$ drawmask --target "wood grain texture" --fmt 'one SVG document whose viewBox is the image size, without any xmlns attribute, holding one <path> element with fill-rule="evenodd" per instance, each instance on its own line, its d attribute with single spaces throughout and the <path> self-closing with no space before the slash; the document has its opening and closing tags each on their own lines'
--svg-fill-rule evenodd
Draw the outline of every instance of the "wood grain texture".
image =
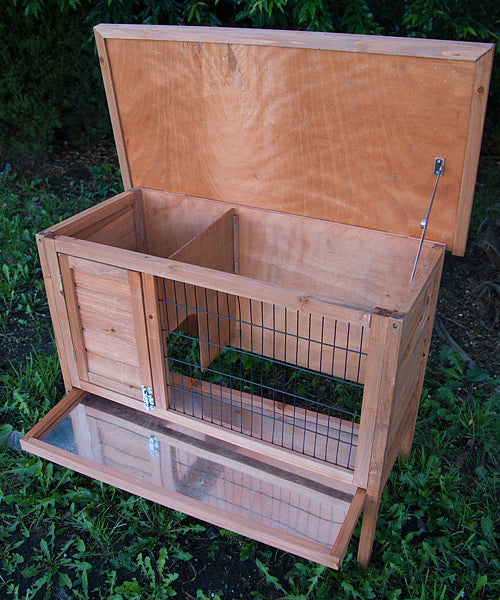
<svg viewBox="0 0 500 600">
<path fill-rule="evenodd" d="M 214 202 L 200 201 L 187 196 L 175 194 L 168 194 L 152 190 L 143 190 L 143 218 L 147 241 L 147 252 L 152 255 L 168 258 L 203 232 L 208 227 L 226 213 L 229 205 L 223 202 Z"/>
<path fill-rule="evenodd" d="M 367 364 L 360 428 L 360 440 L 358 448 L 355 476 L 355 484 L 364 488 L 367 492 L 357 559 L 362 567 L 366 568 L 371 556 L 378 514 L 380 499 L 384 483 L 383 478 L 388 441 L 391 413 L 401 340 L 402 320 L 375 314 L 372 319 L 370 342 Z"/>
<path fill-rule="evenodd" d="M 114 78 L 110 66 L 106 45 L 106 41 L 98 31 L 95 31 L 95 36 L 96 46 L 99 54 L 99 58 L 110 115 L 115 142 L 117 148 L 121 174 L 125 189 L 132 187 L 131 182 L 129 165 L 125 149 L 125 142 L 120 117 L 116 107 L 117 101 Z"/>
<path fill-rule="evenodd" d="M 366 570 L 371 559 L 380 503 L 380 498 L 375 496 L 367 495 L 365 501 L 362 524 L 357 556 L 357 561 L 362 569 Z"/>
<path fill-rule="evenodd" d="M 49 235 L 38 234 L 36 238 L 39 256 L 51 319 L 60 364 L 66 392 L 70 391 L 74 386 L 78 386 L 79 382 L 78 370 L 74 358 L 68 321 L 62 287 L 60 267 L 54 245 L 54 241 Z"/>
<path fill-rule="evenodd" d="M 20 442 L 23 450 L 27 450 L 26 444 L 33 439 L 41 439 L 55 427 L 59 423 L 64 419 L 69 412 L 88 395 L 75 387 L 67 393 L 52 409 L 21 438 Z"/>
<path fill-rule="evenodd" d="M 200 342 L 200 366 L 205 369 L 229 342 L 231 335 L 230 316 L 234 311 L 235 298 L 226 294 L 220 294 L 215 290 L 208 290 L 166 281 L 164 287 L 167 293 L 165 300 L 176 303 L 167 305 L 167 321 L 169 331 L 175 330 L 190 314 L 195 314 L 197 319 L 197 331 Z M 169 259 L 230 273 L 234 273 L 234 210 L 231 209 L 169 257 Z M 176 304 L 184 302 L 188 308 L 184 309 Z"/>
<path fill-rule="evenodd" d="M 389 437 L 390 446 L 387 451 L 384 479 L 388 478 L 397 454 L 401 451 L 406 457 L 410 453 L 423 384 L 439 291 L 444 255 L 441 260 L 437 263 L 421 291 L 420 298 L 416 301 L 412 313 L 405 320 L 397 378 L 397 382 L 393 404 Z M 407 385 L 411 379 L 414 386 Z"/>
<path fill-rule="evenodd" d="M 100 24 L 94 28 L 95 33 L 104 38 L 117 38 L 135 40 L 144 39 L 173 40 L 181 42 L 208 42 L 226 44 L 247 44 L 257 46 L 265 46 L 333 50 L 351 52 L 416 56 L 431 58 L 443 58 L 476 61 L 491 48 L 491 44 L 408 38 L 401 38 L 369 35 L 337 34 L 333 36 L 329 33 L 247 29 L 243 28 L 158 26 L 154 25 Z"/>
<path fill-rule="evenodd" d="M 136 240 L 136 249 L 141 252 L 149 252 L 148 243 L 146 237 L 144 225 L 143 206 L 143 192 L 138 188 L 134 188 L 133 192 L 134 196 L 133 210 L 134 218 L 134 228 Z"/>
<path fill-rule="evenodd" d="M 190 240 L 175 252 L 169 256 L 170 259 L 227 272 L 234 272 L 234 217 L 235 213 L 234 209 L 230 209 L 196 236 Z"/>
<path fill-rule="evenodd" d="M 482 137 L 490 79 L 494 55 L 494 51 L 492 50 L 478 60 L 472 96 L 470 120 L 466 151 L 466 159 L 464 163 L 462 178 L 462 185 L 458 207 L 457 222 L 453 247 L 453 253 L 460 256 L 465 254 L 471 211 Z"/>
<path fill-rule="evenodd" d="M 365 504 L 366 498 L 366 489 L 358 488 L 354 497 L 335 543 L 331 551 L 332 556 L 335 556 L 340 564 L 344 555 L 362 510 Z"/>
<path fill-rule="evenodd" d="M 60 261 L 65 289 L 66 304 L 81 386 L 85 382 L 102 387 L 101 392 L 106 395 L 106 389 L 136 399 L 141 400 L 141 385 L 151 386 L 151 375 L 140 274 L 135 272 L 100 263 L 83 260 L 77 257 L 61 255 Z"/>
<path fill-rule="evenodd" d="M 98 243 L 120 247 L 129 247 L 126 249 L 136 250 L 138 249 L 135 236 L 135 228 L 134 215 L 131 208 L 128 208 L 121 213 L 112 216 L 107 223 L 100 220 L 96 222 L 93 228 L 95 231 L 90 232 L 84 231 L 78 233 L 77 237 Z M 128 241 L 124 245 L 124 240 Z"/>
<path fill-rule="evenodd" d="M 433 166 L 435 156 L 446 157 L 446 171 L 439 187 L 427 233 L 428 239 L 444 242 L 453 249 L 459 200 L 466 214 L 473 190 L 463 183 L 464 172 L 474 171 L 475 158 L 469 139 L 469 128 L 477 129 L 478 119 L 471 120 L 472 95 L 479 60 L 492 46 L 443 43 L 370 38 L 349 43 L 333 34 L 322 34 L 331 41 L 328 49 L 307 48 L 307 34 L 301 47 L 283 45 L 269 33 L 255 32 L 239 43 L 236 36 L 214 40 L 205 32 L 187 34 L 188 40 L 180 40 L 181 30 L 168 40 L 169 30 L 149 29 L 135 36 L 118 27 L 105 41 L 111 76 L 105 74 L 121 146 L 130 174 L 126 184 L 194 195 L 416 236 L 420 233 L 420 221 L 425 216 L 434 181 Z M 98 32 L 108 37 L 109 27 Z M 457 225 L 466 225 L 462 214 Z"/>
<path fill-rule="evenodd" d="M 102 264 L 107 264 L 126 269 L 130 268 L 136 271 L 209 289 L 216 289 L 224 293 L 241 295 L 245 297 L 279 304 L 293 310 L 305 310 L 313 314 L 323 315 L 349 322 L 369 325 L 373 309 L 366 306 L 360 306 L 357 302 L 349 303 L 322 296 L 300 291 L 238 275 L 214 270 L 117 248 L 108 247 L 83 240 L 77 240 L 60 235 L 54 242 L 58 251 Z"/>
<path fill-rule="evenodd" d="M 64 285 L 64 294 L 69 326 L 71 331 L 71 337 L 75 355 L 75 359 L 80 381 L 87 380 L 88 366 L 79 307 L 75 287 L 75 282 L 73 278 L 73 272 L 69 265 L 68 255 L 60 255 L 59 260 L 63 285 Z"/>
<path fill-rule="evenodd" d="M 120 214 L 121 211 L 125 211 L 132 206 L 134 199 L 134 193 L 131 191 L 125 191 L 81 212 L 58 223 L 47 229 L 45 233 L 49 235 L 63 235 L 80 237 L 81 232 L 90 231 L 94 231 L 99 228 L 100 224 L 114 219 L 115 215 Z M 85 232 L 82 239 L 85 239 Z"/>
<path fill-rule="evenodd" d="M 151 364 L 148 341 L 148 335 L 146 325 L 146 317 L 144 304 L 141 273 L 129 270 L 128 274 L 130 287 L 133 318 L 135 334 L 134 339 L 138 357 L 141 386 L 152 387 Z"/>
<path fill-rule="evenodd" d="M 84 404 L 80 403 L 73 407 L 69 415 L 73 432 L 75 442 L 78 454 L 90 460 L 95 459 L 96 455 L 100 450 L 89 443 L 89 424 Z"/>
<path fill-rule="evenodd" d="M 410 276 L 418 245 L 417 239 L 344 225 L 327 221 L 233 205 L 238 218 L 239 276 L 303 291 L 303 298 L 315 293 L 341 303 L 359 307 L 361 293 L 365 305 L 404 312 L 412 303 L 412 298 L 418 291 L 418 286 L 409 286 Z M 229 204 L 200 198 L 144 190 L 144 208 L 146 228 L 152 241 L 151 253 L 158 257 L 173 258 L 180 247 L 189 247 L 191 242 L 204 233 L 213 221 L 217 221 L 228 208 Z M 438 259 L 439 251 L 433 242 L 425 241 L 419 261 L 415 277 L 425 279 L 427 272 Z M 204 256 L 200 261 L 190 260 L 191 264 L 205 267 Z"/>
<path fill-rule="evenodd" d="M 156 278 L 150 275 L 142 274 L 142 282 L 145 316 L 147 331 L 147 341 L 149 349 L 151 372 L 152 385 L 156 405 L 164 410 L 168 407 L 167 390 L 166 367 L 163 358 L 166 352 L 166 348 L 161 330 L 162 326 L 161 322 L 159 305 L 160 291 L 159 292 L 160 285 Z"/>
</svg>

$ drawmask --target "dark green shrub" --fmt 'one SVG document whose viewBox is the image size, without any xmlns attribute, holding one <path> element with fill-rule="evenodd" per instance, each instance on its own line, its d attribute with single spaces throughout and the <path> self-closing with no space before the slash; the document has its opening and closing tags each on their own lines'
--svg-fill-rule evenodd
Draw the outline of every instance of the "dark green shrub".
<svg viewBox="0 0 500 600">
<path fill-rule="evenodd" d="M 0 55 L 0 142 L 4 156 L 15 158 L 27 154 L 35 158 L 46 155 L 57 138 L 83 141 L 91 137 L 97 128 L 103 129 L 107 127 L 107 115 L 93 44 L 84 42 L 90 39 L 88 26 L 84 24 L 85 13 L 83 8 L 69 12 L 61 12 L 58 0 L 48 0 L 43 11 L 26 14 L 22 6 L 14 6 L 11 0 L 0 0 L 0 37 L 2 44 Z"/>
</svg>

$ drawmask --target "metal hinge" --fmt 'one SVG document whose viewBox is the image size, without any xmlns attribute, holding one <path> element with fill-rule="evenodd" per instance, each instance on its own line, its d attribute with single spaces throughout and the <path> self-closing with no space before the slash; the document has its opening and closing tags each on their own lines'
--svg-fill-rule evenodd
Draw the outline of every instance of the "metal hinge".
<svg viewBox="0 0 500 600">
<path fill-rule="evenodd" d="M 149 435 L 149 450 L 150 454 L 155 457 L 160 455 L 160 446 L 158 438 L 155 436 Z"/>
<path fill-rule="evenodd" d="M 147 386 L 142 385 L 141 387 L 142 391 L 142 396 L 144 407 L 148 410 L 153 410 L 155 406 L 155 405 L 152 388 Z"/>
</svg>

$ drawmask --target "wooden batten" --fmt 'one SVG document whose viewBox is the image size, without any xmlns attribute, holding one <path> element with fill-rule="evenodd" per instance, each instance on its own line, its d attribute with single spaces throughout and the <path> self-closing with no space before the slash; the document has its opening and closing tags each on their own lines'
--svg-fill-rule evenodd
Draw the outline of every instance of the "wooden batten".
<svg viewBox="0 0 500 600">
<path fill-rule="evenodd" d="M 421 39 L 367 35 L 337 34 L 333 36 L 329 33 L 321 32 L 262 30 L 244 28 L 159 26 L 155 25 L 101 24 L 95 27 L 95 33 L 105 39 L 115 38 L 133 40 L 170 40 L 182 42 L 201 42 L 245 44 L 255 46 L 278 46 L 283 47 L 354 52 L 365 54 L 378 54 L 415 56 L 425 58 L 460 60 L 475 62 L 483 55 L 488 44 L 472 42 Z"/>
<path fill-rule="evenodd" d="M 164 278 L 219 291 L 230 294 L 234 293 L 236 287 L 243 296 L 282 305 L 296 311 L 306 309 L 313 314 L 328 315 L 345 321 L 369 325 L 373 308 L 365 306 L 355 306 L 342 302 L 336 302 L 329 298 L 260 281 L 239 275 L 211 270 L 206 268 L 111 247 L 104 246 L 90 242 L 60 236 L 55 241 L 56 248 L 61 253 L 79 257 L 102 264 L 126 268 Z"/>
<path fill-rule="evenodd" d="M 68 392 L 74 387 L 78 387 L 80 383 L 77 366 L 73 356 L 73 349 L 66 305 L 64 299 L 62 276 L 55 246 L 55 241 L 51 235 L 44 232 L 37 235 L 38 248 L 44 281 L 51 317 L 58 354 L 66 391 Z"/>
<path fill-rule="evenodd" d="M 488 93 L 494 53 L 490 51 L 478 59 L 472 93 L 469 130 L 467 138 L 466 155 L 462 176 L 462 184 L 457 213 L 457 223 L 453 245 L 453 253 L 460 256 L 464 256 L 466 246 L 477 172 Z"/>
</svg>

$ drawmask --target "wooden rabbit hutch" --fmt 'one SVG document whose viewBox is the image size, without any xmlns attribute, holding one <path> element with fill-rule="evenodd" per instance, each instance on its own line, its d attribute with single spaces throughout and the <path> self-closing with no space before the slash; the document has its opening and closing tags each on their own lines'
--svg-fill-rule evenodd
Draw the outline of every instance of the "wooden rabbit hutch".
<svg viewBox="0 0 500 600">
<path fill-rule="evenodd" d="M 493 54 L 489 44 L 314 33 L 171 27 L 99 25 L 95 33 L 125 189 L 122 193 L 41 233 L 37 239 L 67 396 L 23 438 L 23 448 L 126 490 L 337 569 L 362 511 L 358 560 L 365 568 L 370 559 L 381 494 L 399 452 L 410 453 L 445 251 L 464 254 Z"/>
</svg>

